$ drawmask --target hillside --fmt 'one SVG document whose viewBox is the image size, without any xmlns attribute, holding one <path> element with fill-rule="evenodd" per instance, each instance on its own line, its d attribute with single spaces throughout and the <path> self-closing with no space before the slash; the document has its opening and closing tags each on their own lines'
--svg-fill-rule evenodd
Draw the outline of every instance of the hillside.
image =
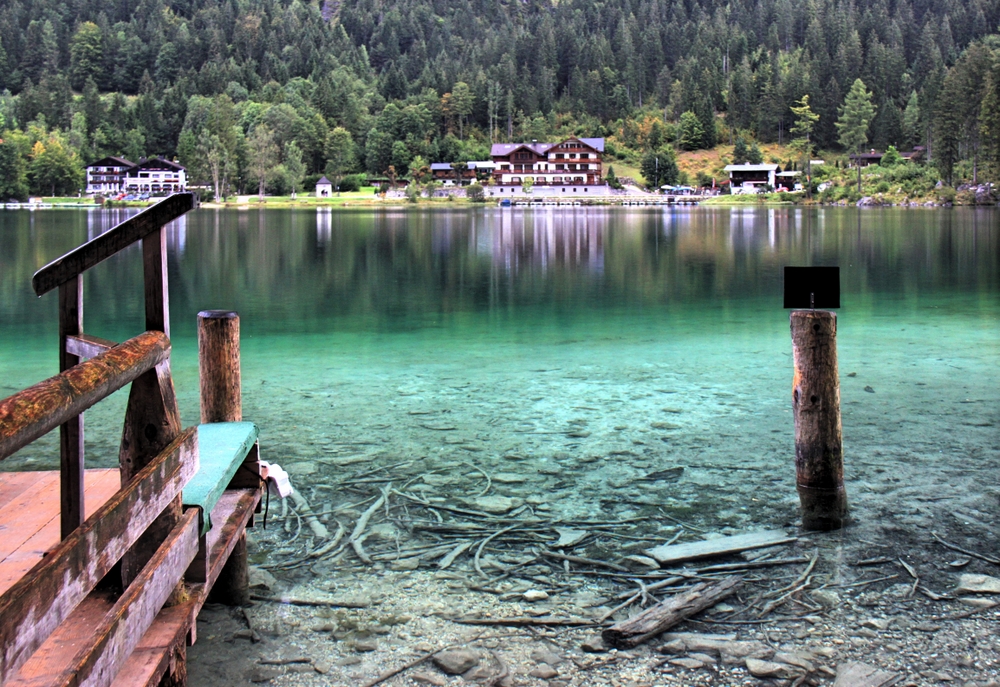
<svg viewBox="0 0 1000 687">
<path fill-rule="evenodd" d="M 710 151 L 733 130 L 764 145 L 789 143 L 796 120 L 792 108 L 805 95 L 818 118 L 811 140 L 822 149 L 841 148 L 836 122 L 852 84 L 861 79 L 874 106 L 865 144 L 879 149 L 932 144 L 947 179 L 965 157 L 1000 161 L 1000 115 L 979 121 L 1000 87 L 999 38 L 987 34 L 1000 24 L 1000 0 L 879 0 L 862 6 L 845 0 L 792 3 L 787 0 L 532 0 L 500 3 L 489 0 L 352 0 L 324 3 L 288 0 L 125 0 L 115 3 L 12 0 L 0 4 L 0 111 L 12 150 L 0 155 L 0 194 L 12 196 L 47 187 L 70 192 L 78 186 L 81 161 L 107 155 L 180 157 L 196 178 L 232 190 L 255 188 L 262 177 L 269 188 L 284 192 L 310 175 L 361 172 L 382 176 L 391 165 L 402 176 L 416 163 L 481 158 L 491 140 L 548 139 L 571 134 L 616 137 L 622 159 L 636 167 L 642 150 L 667 145 Z M 681 123 L 700 127 L 693 140 Z"/>
</svg>

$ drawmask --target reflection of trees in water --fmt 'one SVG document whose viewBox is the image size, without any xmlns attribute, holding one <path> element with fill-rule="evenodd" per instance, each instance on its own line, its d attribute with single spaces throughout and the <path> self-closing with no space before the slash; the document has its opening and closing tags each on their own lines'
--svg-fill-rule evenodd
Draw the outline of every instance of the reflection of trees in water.
<svg viewBox="0 0 1000 687">
<path fill-rule="evenodd" d="M 553 309 L 641 306 L 779 295 L 783 264 L 841 264 L 843 290 L 848 294 L 888 293 L 911 299 L 941 289 L 996 293 L 1000 256 L 996 210 L 818 210 L 798 208 L 660 209 L 571 208 L 383 211 L 199 210 L 168 229 L 173 326 L 186 331 L 198 309 L 220 307 L 241 309 L 248 326 L 325 330 L 331 317 L 352 319 L 351 327 L 389 328 L 430 326 L 455 313 L 487 310 L 502 313 L 514 306 Z M 25 324 L 50 317 L 50 302 L 37 303 L 29 288 L 34 270 L 118 221 L 108 212 L 8 212 L 0 214 L 0 322 Z M 136 246 L 87 273 L 87 325 L 125 321 L 129 330 L 141 325 L 141 263 Z"/>
</svg>

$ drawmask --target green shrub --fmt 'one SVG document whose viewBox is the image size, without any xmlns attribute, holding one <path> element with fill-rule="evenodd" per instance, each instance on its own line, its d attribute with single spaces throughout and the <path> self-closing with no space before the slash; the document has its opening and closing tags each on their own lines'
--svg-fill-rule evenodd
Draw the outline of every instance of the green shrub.
<svg viewBox="0 0 1000 687">
<path fill-rule="evenodd" d="M 473 183 L 467 187 L 466 194 L 468 199 L 473 202 L 485 202 L 486 198 L 485 194 L 485 190 L 483 186 L 477 183 Z"/>
<path fill-rule="evenodd" d="M 418 184 L 414 183 L 411 183 L 406 186 L 404 193 L 408 201 L 412 203 L 416 203 L 420 196 L 421 192 Z"/>
<path fill-rule="evenodd" d="M 367 180 L 364 174 L 356 174 L 354 175 L 348 175 L 343 177 L 338 186 L 338 190 L 342 192 L 358 192 Z"/>
<path fill-rule="evenodd" d="M 884 194 L 889 192 L 890 187 L 888 181 L 882 180 L 877 184 L 875 188 L 876 192 Z"/>
</svg>

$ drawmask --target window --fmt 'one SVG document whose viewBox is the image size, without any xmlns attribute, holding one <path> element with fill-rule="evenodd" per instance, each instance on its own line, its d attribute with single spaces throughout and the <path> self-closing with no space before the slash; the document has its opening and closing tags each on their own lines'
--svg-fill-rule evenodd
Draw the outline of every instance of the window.
<svg viewBox="0 0 1000 687">
<path fill-rule="evenodd" d="M 557 158 L 555 159 L 564 159 L 564 154 L 562 153 L 557 153 L 555 157 Z"/>
</svg>

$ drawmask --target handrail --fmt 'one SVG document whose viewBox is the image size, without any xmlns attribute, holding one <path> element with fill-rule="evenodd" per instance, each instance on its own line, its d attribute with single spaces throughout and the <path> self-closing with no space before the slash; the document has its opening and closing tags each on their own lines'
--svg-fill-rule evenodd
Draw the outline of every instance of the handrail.
<svg viewBox="0 0 1000 687">
<path fill-rule="evenodd" d="M 143 238 L 197 206 L 194 194 L 189 192 L 174 194 L 155 204 L 38 270 L 32 278 L 32 285 L 36 295 L 40 296 L 68 281 L 135 242 Z"/>
<path fill-rule="evenodd" d="M 112 348 L 106 352 L 0 401 L 0 460 L 7 458 L 16 451 L 76 416 L 168 358 L 170 353 L 170 341 L 163 332 L 148 331 Z"/>
</svg>

